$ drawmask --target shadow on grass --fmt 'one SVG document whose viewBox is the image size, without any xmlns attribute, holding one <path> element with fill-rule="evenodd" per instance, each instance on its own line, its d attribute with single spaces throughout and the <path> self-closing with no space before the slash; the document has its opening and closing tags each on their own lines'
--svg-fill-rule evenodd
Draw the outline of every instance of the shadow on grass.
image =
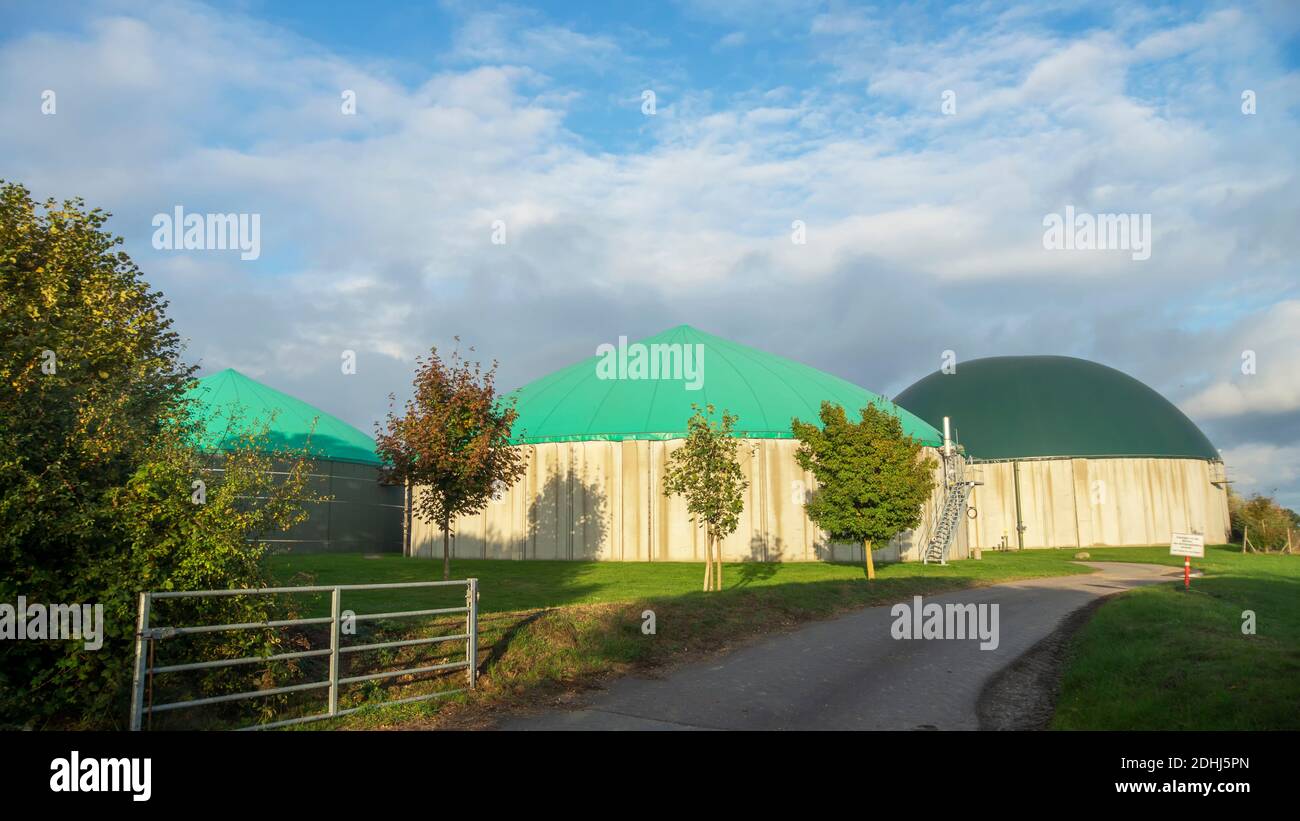
<svg viewBox="0 0 1300 821">
<path fill-rule="evenodd" d="M 490 644 L 487 653 L 481 657 L 479 667 L 480 673 L 489 670 L 502 659 L 509 650 L 512 642 L 521 631 L 551 613 L 552 609 L 546 609 L 520 615 L 512 614 L 495 614 L 487 618 L 488 626 L 492 625 L 494 620 L 503 622 L 507 625 L 499 638 Z"/>
</svg>

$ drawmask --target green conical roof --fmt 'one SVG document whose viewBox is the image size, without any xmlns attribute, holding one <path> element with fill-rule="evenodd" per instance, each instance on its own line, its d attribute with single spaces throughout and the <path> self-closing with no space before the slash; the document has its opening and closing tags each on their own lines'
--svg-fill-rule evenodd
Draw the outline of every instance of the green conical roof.
<svg viewBox="0 0 1300 821">
<path fill-rule="evenodd" d="M 917 382 L 898 395 L 895 401 L 926 420 L 941 425 L 943 416 L 949 416 L 957 439 L 971 456 L 992 460 L 1047 457 L 1173 457 L 1215 460 L 1220 458 L 1212 443 L 1178 408 L 1144 383 L 1115 369 L 1087 360 L 1062 356 L 1002 356 L 959 362 L 954 373 L 935 372 Z"/>
<path fill-rule="evenodd" d="M 245 431 L 255 426 L 267 425 L 270 441 L 276 447 L 309 452 L 317 458 L 379 465 L 374 441 L 359 430 L 337 418 L 295 398 L 254 380 L 233 369 L 227 369 L 198 380 L 185 396 L 196 403 L 194 407 L 204 423 L 208 439 L 221 448 L 233 447 L 241 430 Z M 232 418 L 238 422 L 233 431 L 230 423 Z"/>
<path fill-rule="evenodd" d="M 905 410 L 852 383 L 797 362 L 723 339 L 683 325 L 638 342 L 642 345 L 680 345 L 703 351 L 703 366 L 699 389 L 691 391 L 688 378 L 603 378 L 597 367 L 618 353 L 593 356 L 526 385 L 513 392 L 519 413 L 513 441 L 522 444 L 573 441 L 667 440 L 685 437 L 692 404 L 713 404 L 720 413 L 724 409 L 738 416 L 735 435 L 750 438 L 792 438 L 791 417 L 816 424 L 823 399 L 842 405 L 853 419 L 857 411 L 871 402 L 900 416 L 904 432 L 930 445 L 941 444 L 941 435 L 930 425 Z M 626 361 L 631 361 L 631 343 Z"/>
</svg>

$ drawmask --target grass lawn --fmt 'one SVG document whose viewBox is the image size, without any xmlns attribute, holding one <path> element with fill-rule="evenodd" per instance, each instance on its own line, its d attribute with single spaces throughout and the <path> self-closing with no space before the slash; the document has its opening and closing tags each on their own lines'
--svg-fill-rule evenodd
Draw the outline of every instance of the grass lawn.
<svg viewBox="0 0 1300 821">
<path fill-rule="evenodd" d="M 909 597 L 1004 581 L 1089 572 L 1072 561 L 1074 550 L 986 553 L 984 559 L 955 561 L 944 567 L 902 562 L 880 566 L 875 582 L 867 582 L 862 566 L 819 563 L 776 564 L 740 563 L 725 565 L 723 592 L 701 593 L 703 564 L 686 563 L 454 560 L 451 577 L 480 579 L 480 689 L 472 696 L 376 709 L 303 728 L 411 726 L 476 726 L 501 708 L 541 706 L 614 675 L 708 655 L 743 641 L 864 606 L 892 603 Z M 368 558 L 359 554 L 272 556 L 271 569 L 280 584 L 382 583 L 441 579 L 441 563 L 390 555 Z M 462 605 L 463 590 L 414 590 L 344 593 L 343 607 L 361 613 Z M 389 688 L 360 690 L 343 698 L 346 705 L 413 695 L 438 687 L 460 686 L 461 678 L 451 677 L 449 685 L 397 681 Z M 388 670 L 456 659 L 448 646 L 441 656 L 406 652 L 386 658 Z M 383 640 L 430 634 L 431 625 L 411 625 L 406 636 L 390 623 Z M 325 597 L 303 595 L 305 615 L 328 613 Z M 641 632 L 643 611 L 655 611 L 657 633 L 647 636 Z M 455 632 L 450 619 L 439 626 L 439 633 Z"/>
<path fill-rule="evenodd" d="M 860 565 L 728 563 L 722 593 L 701 593 L 703 565 L 691 563 L 647 563 L 454 560 L 451 577 L 480 579 L 480 688 L 472 695 L 368 710 L 340 719 L 300 726 L 304 729 L 339 727 L 473 727 L 487 722 L 502 709 L 542 707 L 562 701 L 608 677 L 707 656 L 744 641 L 865 606 L 997 582 L 1089 572 L 1073 560 L 1076 549 L 986 552 L 982 561 L 960 560 L 941 567 L 910 563 L 881 565 L 876 582 L 867 583 Z M 1074 641 L 1053 726 L 1062 729 L 1217 729 L 1300 728 L 1300 557 L 1239 554 L 1239 548 L 1219 546 L 1192 564 L 1207 576 L 1193 580 L 1192 594 L 1179 593 L 1180 585 L 1164 584 L 1124 594 L 1105 604 Z M 442 563 L 393 555 L 329 554 L 270 557 L 271 574 L 280 585 L 384 583 L 440 579 Z M 464 592 L 452 589 L 344 593 L 343 607 L 361 613 L 461 605 Z M 464 672 L 387 681 L 352 688 L 342 696 L 345 707 L 462 686 Z M 395 649 L 352 673 L 420 666 L 464 657 L 463 643 Z M 440 617 L 441 621 L 383 620 L 374 624 L 379 633 L 356 640 L 388 640 L 458 632 L 455 618 Z M 1092 560 L 1182 564 L 1166 547 L 1087 549 Z M 325 596 L 301 595 L 303 615 L 328 614 Z M 1257 635 L 1241 635 L 1242 610 L 1257 613 Z M 642 612 L 655 611 L 656 634 L 642 634 Z"/>
<path fill-rule="evenodd" d="M 817 563 L 726 563 L 722 596 L 776 600 L 817 611 L 825 609 L 821 600 L 845 597 L 865 603 L 881 602 L 912 594 L 992 582 L 1088 572 L 1071 561 L 1074 550 L 987 553 L 982 561 L 955 561 L 946 566 L 928 566 L 915 562 L 882 565 L 877 570 L 877 583 L 869 590 L 860 565 Z M 650 598 L 705 596 L 701 592 L 704 564 L 673 562 L 636 563 L 626 562 L 459 560 L 452 560 L 452 579 L 478 578 L 482 612 L 511 612 L 563 606 L 635 601 Z M 393 554 L 305 554 L 271 556 L 271 573 L 278 585 L 386 583 L 441 580 L 441 561 L 412 559 Z M 345 592 L 343 606 L 363 613 L 441 606 L 464 594 L 460 590 L 417 589 Z M 323 594 L 311 604 L 312 613 L 328 615 L 328 601 Z"/>
<path fill-rule="evenodd" d="M 1239 547 L 1207 547 L 1205 559 L 1192 559 L 1193 569 L 1205 572 L 1205 578 L 1193 578 L 1191 594 L 1182 592 L 1182 583 L 1163 584 L 1119 595 L 1103 605 L 1073 641 L 1052 727 L 1059 729 L 1175 729 L 1224 730 L 1300 729 L 1300 556 L 1241 554 Z M 1167 548 L 1091 549 L 1095 559 L 1182 565 L 1182 558 L 1169 556 Z M 1244 610 L 1256 613 L 1256 634 L 1242 633 Z"/>
</svg>

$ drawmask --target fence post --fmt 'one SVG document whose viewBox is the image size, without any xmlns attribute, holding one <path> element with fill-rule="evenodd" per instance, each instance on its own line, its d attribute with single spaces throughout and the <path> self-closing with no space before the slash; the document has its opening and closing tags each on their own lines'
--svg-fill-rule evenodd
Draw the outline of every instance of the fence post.
<svg viewBox="0 0 1300 821">
<path fill-rule="evenodd" d="M 477 620 L 478 580 L 470 577 L 467 581 L 467 638 L 468 688 L 472 690 L 476 688 L 477 668 Z"/>
<path fill-rule="evenodd" d="M 336 715 L 338 708 L 338 693 L 340 646 L 341 590 L 336 585 L 331 592 L 331 624 L 329 678 L 329 699 L 328 712 L 330 716 Z"/>
<path fill-rule="evenodd" d="M 148 662 L 146 651 L 147 640 L 145 635 L 149 629 L 149 617 L 151 602 L 150 592 L 141 592 L 139 596 L 135 651 L 136 655 L 132 694 L 132 712 L 130 722 L 130 731 L 140 731 L 142 726 L 144 688 L 146 677 L 146 666 Z"/>
</svg>

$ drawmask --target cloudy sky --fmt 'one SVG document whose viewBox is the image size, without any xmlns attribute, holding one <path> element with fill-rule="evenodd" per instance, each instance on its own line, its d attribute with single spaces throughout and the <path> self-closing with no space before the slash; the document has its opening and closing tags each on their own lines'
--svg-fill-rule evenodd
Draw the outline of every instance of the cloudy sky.
<svg viewBox="0 0 1300 821">
<path fill-rule="evenodd" d="M 403 398 L 415 355 L 459 337 L 485 359 L 499 358 L 501 387 L 511 388 L 592 353 L 599 343 L 643 336 L 684 323 L 808 363 L 890 396 L 939 366 L 945 349 L 962 360 L 997 354 L 1054 353 L 1093 358 L 1145 380 L 1183 408 L 1219 446 L 1240 489 L 1271 492 L 1300 509 L 1300 210 L 1297 180 L 1300 110 L 1300 6 L 1293 2 L 1129 4 L 1066 2 L 911 4 L 900 10 L 801 0 L 684 0 L 675 3 L 577 4 L 240 2 L 225 5 L 54 1 L 0 6 L 0 178 L 24 182 L 38 198 L 80 196 L 115 215 L 111 223 L 154 286 L 164 291 L 191 358 L 209 372 L 232 366 L 372 431 L 391 390 Z M 155 250 L 153 218 L 180 205 L 185 211 L 260 214 L 260 257 L 243 261 L 237 251 Z M 1083 214 L 1150 214 L 1152 251 L 1044 249 L 1044 217 L 1070 207 Z M 341 374 L 342 351 L 357 352 L 357 374 Z M 1241 372 L 1245 351 L 1254 352 L 1255 374 Z"/>
</svg>

